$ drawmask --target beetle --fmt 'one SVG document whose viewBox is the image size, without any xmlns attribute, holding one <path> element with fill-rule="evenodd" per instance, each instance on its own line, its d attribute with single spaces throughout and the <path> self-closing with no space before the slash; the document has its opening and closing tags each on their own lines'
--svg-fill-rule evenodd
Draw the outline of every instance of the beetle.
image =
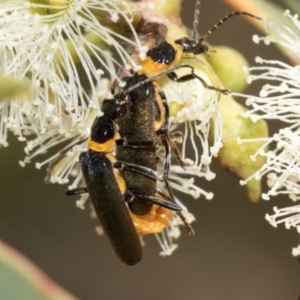
<svg viewBox="0 0 300 300">
<path fill-rule="evenodd" d="M 122 79 L 125 83 L 124 90 L 128 92 L 126 100 L 129 106 L 127 110 L 118 118 L 117 122 L 120 127 L 120 133 L 125 143 L 117 143 L 117 148 L 116 155 L 117 159 L 130 163 L 144 166 L 153 170 L 156 170 L 157 159 L 156 154 L 156 142 L 159 138 L 164 146 L 165 152 L 164 181 L 170 198 L 175 202 L 174 197 L 168 182 L 168 176 L 170 165 L 170 148 L 173 148 L 178 159 L 181 163 L 182 167 L 186 166 L 181 160 L 179 151 L 174 143 L 168 130 L 169 122 L 168 114 L 169 114 L 168 106 L 164 101 L 164 95 L 159 89 L 153 81 L 146 82 L 148 78 L 144 75 L 134 74 Z M 157 188 L 155 180 L 145 177 L 138 176 L 137 174 L 124 170 L 122 173 L 129 189 L 135 194 L 144 194 L 152 197 L 157 194 Z M 155 209 L 151 203 L 146 203 L 137 199 L 129 203 L 129 207 L 136 220 L 153 220 L 156 216 Z M 190 236 L 194 235 L 193 229 L 186 221 L 181 212 L 176 212 L 187 228 Z M 168 224 L 166 222 L 164 227 L 155 227 L 155 231 L 143 230 L 139 230 L 140 234 L 145 234 L 162 231 Z M 135 143 L 135 148 L 127 145 Z M 131 89 L 132 85 L 136 88 Z"/>
</svg>

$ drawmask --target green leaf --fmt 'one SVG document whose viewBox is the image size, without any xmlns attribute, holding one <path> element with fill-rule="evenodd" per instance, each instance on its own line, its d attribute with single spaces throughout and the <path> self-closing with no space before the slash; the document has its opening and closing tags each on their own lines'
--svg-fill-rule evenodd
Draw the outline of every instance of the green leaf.
<svg viewBox="0 0 300 300">
<path fill-rule="evenodd" d="M 7 245 L 0 241 L 0 299 L 11 300 L 61 300 L 75 300 L 76 298 L 60 287 L 49 278 L 31 262 L 15 250 Z"/>
</svg>

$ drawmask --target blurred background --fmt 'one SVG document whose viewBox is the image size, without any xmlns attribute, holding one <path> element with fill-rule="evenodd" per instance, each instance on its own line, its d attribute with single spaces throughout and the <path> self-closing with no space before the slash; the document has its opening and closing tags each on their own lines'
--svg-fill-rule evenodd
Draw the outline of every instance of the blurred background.
<svg viewBox="0 0 300 300">
<path fill-rule="evenodd" d="M 214 192 L 214 200 L 208 201 L 203 198 L 196 200 L 187 197 L 181 200 L 198 219 L 193 225 L 197 235 L 193 239 L 188 238 L 183 228 L 178 248 L 171 257 L 159 257 L 160 248 L 153 235 L 144 238 L 146 245 L 143 250 L 143 259 L 139 266 L 131 268 L 122 265 L 117 259 L 105 237 L 100 237 L 95 234 L 96 221 L 90 218 L 88 209 L 81 211 L 75 207 L 75 199 L 64 195 L 67 187 L 58 185 L 46 186 L 44 182 L 45 170 L 35 170 L 34 163 L 22 169 L 17 162 L 24 157 L 23 146 L 11 136 L 9 148 L 1 148 L 0 155 L 2 166 L 0 173 L 1 190 L 0 213 L 0 236 L 2 240 L 21 252 L 35 263 L 54 280 L 80 299 L 89 300 L 104 299 L 166 299 L 197 299 L 212 300 L 221 299 L 266 300 L 297 299 L 300 289 L 300 262 L 291 255 L 291 249 L 299 244 L 299 236 L 294 229 L 286 230 L 283 225 L 276 229 L 270 226 L 264 218 L 266 213 L 272 213 L 273 206 L 285 207 L 293 204 L 286 197 L 279 197 L 253 205 L 248 201 L 245 188 L 240 186 L 237 179 L 224 171 L 216 163 L 213 168 L 217 175 L 216 179 L 211 182 L 200 181 L 201 187 Z M 248 58 L 250 65 L 254 63 L 255 56 L 284 59 L 274 46 L 253 45 L 252 35 L 259 32 L 242 18 L 236 17 L 216 32 L 208 41 L 213 45 L 226 45 L 236 48 Z M 226 6 L 219 0 L 202 0 L 199 30 L 202 34 L 232 9 Z M 184 0 L 182 14 L 185 25 L 191 26 L 195 0 Z M 257 86 L 247 91 L 258 94 Z"/>
</svg>

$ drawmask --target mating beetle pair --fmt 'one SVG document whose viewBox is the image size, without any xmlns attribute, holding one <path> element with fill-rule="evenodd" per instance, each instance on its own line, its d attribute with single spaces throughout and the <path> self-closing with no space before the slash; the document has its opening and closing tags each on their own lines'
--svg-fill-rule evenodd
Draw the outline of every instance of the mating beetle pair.
<svg viewBox="0 0 300 300">
<path fill-rule="evenodd" d="M 136 265 L 141 259 L 141 245 L 138 235 L 157 232 L 168 226 L 169 219 L 173 217 L 173 213 L 168 210 L 177 212 L 182 219 L 181 207 L 174 202 L 172 195 L 168 196 L 156 190 L 156 181 L 166 181 L 167 179 L 156 172 L 156 135 L 155 126 L 160 129 L 161 139 L 165 140 L 168 133 L 161 125 L 156 125 L 156 120 L 161 124 L 162 114 L 165 112 L 158 112 L 157 105 L 157 99 L 158 95 L 155 91 L 152 82 L 145 82 L 146 77 L 136 74 L 130 77 L 124 78 L 126 85 L 125 89 L 115 96 L 113 100 L 104 100 L 102 107 L 103 115 L 96 118 L 92 126 L 90 136 L 88 140 L 88 151 L 80 154 L 79 160 L 86 186 L 75 190 L 67 191 L 67 195 L 76 195 L 89 192 L 94 208 L 103 228 L 120 260 L 128 265 Z M 48 181 L 50 178 L 50 174 L 53 163 L 68 151 L 70 147 L 62 151 L 58 157 L 48 166 Z M 115 120 L 120 120 L 121 129 L 121 138 Z M 112 153 L 118 142 L 117 159 Z M 119 173 L 118 168 L 124 172 L 124 177 Z M 129 203 L 130 210 L 126 207 L 125 202 Z M 78 141 L 79 144 L 87 139 Z M 121 125 L 122 121 L 126 126 Z"/>
<path fill-rule="evenodd" d="M 196 23 L 199 13 L 200 1 L 197 1 L 194 21 L 193 40 L 185 37 L 171 43 L 164 41 L 148 51 L 145 60 L 138 61 L 142 67 L 141 71 L 125 78 L 126 87 L 115 95 L 113 100 L 105 100 L 102 107 L 103 116 L 96 118 L 91 129 L 91 134 L 88 140 L 88 151 L 81 154 L 79 159 L 86 187 L 68 191 L 66 195 L 75 195 L 88 192 L 90 196 L 97 215 L 119 258 L 128 265 L 135 265 L 141 260 L 142 254 L 141 245 L 137 233 L 142 234 L 158 231 L 162 229 L 145 229 L 148 216 L 161 210 L 165 213 L 171 210 L 176 212 L 184 219 L 180 213 L 181 209 L 174 201 L 173 195 L 168 183 L 168 174 L 170 166 L 170 148 L 174 149 L 178 160 L 184 165 L 168 131 L 168 107 L 163 101 L 164 97 L 155 79 L 165 75 L 176 82 L 182 82 L 195 79 L 200 80 L 204 87 L 224 93 L 230 93 L 225 89 L 219 89 L 209 85 L 200 77 L 195 74 L 193 67 L 186 65 L 178 65 L 184 52 L 198 54 L 211 50 L 203 42 L 216 28 L 229 18 L 235 15 L 247 15 L 258 19 L 260 18 L 244 12 L 235 12 L 228 15 L 196 42 Z M 165 149 L 164 170 L 163 176 L 156 172 L 156 140 L 160 140 Z M 156 181 L 165 181 L 169 195 L 165 195 L 157 191 Z M 179 79 L 174 71 L 180 68 L 189 68 L 191 73 L 180 78 Z M 161 220 L 157 221 L 159 228 L 167 227 L 171 212 L 163 224 L 159 224 Z M 50 174 L 53 163 L 70 148 L 64 150 L 48 167 L 48 174 Z M 156 226 L 156 220 L 152 219 L 148 224 Z M 194 234 L 191 227 L 187 224 L 190 235 Z M 117 145 L 116 158 L 112 153 Z M 117 170 L 121 168 L 122 176 Z M 125 203 L 128 202 L 129 210 Z M 118 124 L 120 128 L 120 134 L 118 130 Z"/>
</svg>

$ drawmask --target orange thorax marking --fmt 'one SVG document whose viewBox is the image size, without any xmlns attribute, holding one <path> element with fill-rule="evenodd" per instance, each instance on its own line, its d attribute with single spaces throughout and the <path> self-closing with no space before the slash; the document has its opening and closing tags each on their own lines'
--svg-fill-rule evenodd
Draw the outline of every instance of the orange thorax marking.
<svg viewBox="0 0 300 300">
<path fill-rule="evenodd" d="M 105 154 L 106 153 L 111 153 L 114 149 L 115 145 L 115 141 L 120 138 L 120 136 L 118 132 L 116 132 L 113 138 L 109 140 L 104 143 L 98 143 L 94 141 L 93 142 L 89 136 L 88 141 L 88 148 L 93 151 Z"/>
</svg>

